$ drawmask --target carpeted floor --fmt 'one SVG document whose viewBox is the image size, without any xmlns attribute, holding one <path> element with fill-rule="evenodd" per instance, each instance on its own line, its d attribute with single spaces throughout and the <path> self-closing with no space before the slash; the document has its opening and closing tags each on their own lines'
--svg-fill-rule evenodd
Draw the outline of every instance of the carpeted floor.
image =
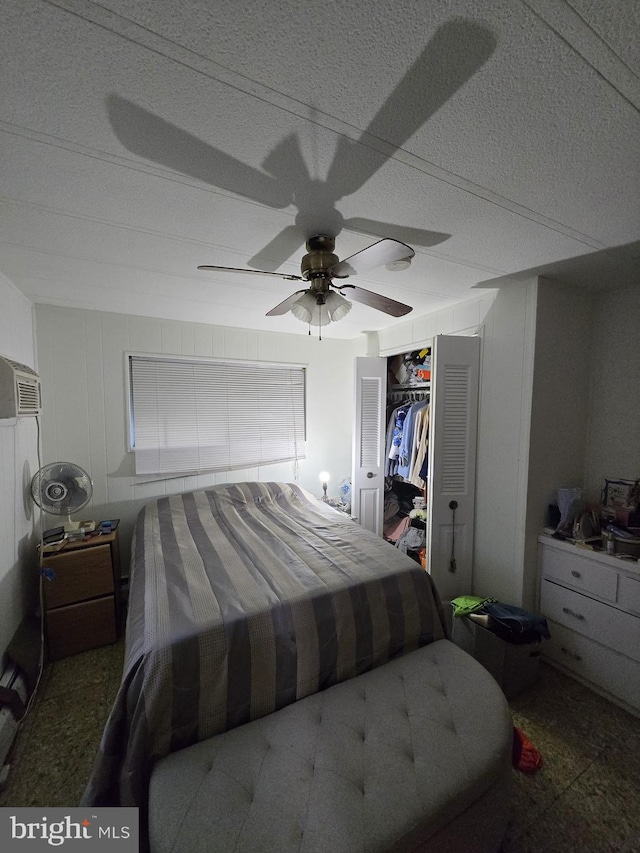
<svg viewBox="0 0 640 853">
<path fill-rule="evenodd" d="M 513 771 L 514 789 L 510 823 L 502 853 L 632 853 L 640 851 L 640 721 L 546 664 L 542 664 L 539 682 L 511 703 L 514 721 L 543 755 L 543 768 L 532 776 Z M 90 772 L 98 742 L 121 678 L 123 641 L 115 645 L 67 658 L 46 667 L 32 712 L 20 732 L 8 781 L 0 796 L 0 806 L 76 806 Z"/>
</svg>

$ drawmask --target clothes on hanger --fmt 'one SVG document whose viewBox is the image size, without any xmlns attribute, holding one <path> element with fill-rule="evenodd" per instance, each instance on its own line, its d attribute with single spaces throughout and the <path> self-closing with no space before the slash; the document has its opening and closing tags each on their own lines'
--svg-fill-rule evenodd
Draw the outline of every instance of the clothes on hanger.
<svg viewBox="0 0 640 853">
<path fill-rule="evenodd" d="M 429 402 L 424 400 L 411 406 L 404 419 L 402 438 L 399 449 L 397 475 L 411 482 L 411 474 L 416 461 L 425 423 L 423 416 Z M 422 463 L 421 457 L 418 472 Z M 426 424 L 428 429 L 428 420 Z"/>
<path fill-rule="evenodd" d="M 428 405 L 417 413 L 417 420 L 414 433 L 414 440 L 412 454 L 412 461 L 410 469 L 409 480 L 412 484 L 423 490 L 426 488 L 426 479 L 430 408 Z"/>
<path fill-rule="evenodd" d="M 419 350 L 388 357 L 387 362 L 387 423 L 385 476 L 400 478 L 422 490 L 426 488 L 430 388 L 428 383 L 431 376 L 431 348 L 425 347 Z"/>
<path fill-rule="evenodd" d="M 426 487 L 429 423 L 429 400 L 423 397 L 416 402 L 406 401 L 391 410 L 388 420 L 386 439 L 386 453 L 385 476 L 399 476 L 422 489 Z"/>
<path fill-rule="evenodd" d="M 386 451 L 385 476 L 394 476 L 397 474 L 398 460 L 406 416 L 411 406 L 406 402 L 401 405 L 393 409 L 388 419 L 388 423 L 386 437 Z"/>
<path fill-rule="evenodd" d="M 409 406 L 402 406 L 395 410 L 393 417 L 391 444 L 388 456 L 389 459 L 397 459 L 400 454 L 400 448 L 403 438 L 404 421 L 409 410 Z"/>
</svg>

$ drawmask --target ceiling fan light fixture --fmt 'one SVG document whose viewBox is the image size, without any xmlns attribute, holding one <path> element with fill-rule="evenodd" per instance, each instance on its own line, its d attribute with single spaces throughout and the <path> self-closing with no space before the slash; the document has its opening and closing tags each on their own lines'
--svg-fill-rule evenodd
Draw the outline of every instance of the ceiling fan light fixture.
<svg viewBox="0 0 640 853">
<path fill-rule="evenodd" d="M 292 304 L 290 311 L 298 319 L 306 323 L 311 323 L 313 314 L 316 307 L 316 298 L 314 294 L 308 291 Z"/>
<path fill-rule="evenodd" d="M 335 322 L 340 320 L 347 316 L 353 304 L 347 300 L 342 296 L 334 291 L 331 291 L 326 295 L 325 304 L 330 319 Z"/>
<path fill-rule="evenodd" d="M 411 257 L 407 257 L 393 261 L 385 265 L 387 270 L 392 271 L 399 271 L 404 270 L 410 267 L 411 263 Z"/>
<path fill-rule="evenodd" d="M 265 316 L 281 316 L 290 311 L 298 319 L 306 324 L 320 326 L 343 319 L 353 306 L 341 295 L 345 290 L 355 302 L 361 303 L 394 317 L 403 316 L 411 311 L 411 307 L 392 299 L 349 283 L 334 284 L 333 279 L 344 279 L 385 265 L 388 270 L 400 270 L 408 268 L 415 253 L 411 246 L 391 238 L 383 238 L 342 261 L 333 253 L 334 237 L 320 234 L 309 238 L 306 243 L 307 253 L 301 260 L 301 275 L 291 275 L 272 271 L 205 265 L 197 267 L 204 270 L 221 270 L 225 272 L 258 274 L 262 276 L 274 275 L 286 279 L 305 283 L 308 288 L 297 290 L 269 311 Z"/>
<path fill-rule="evenodd" d="M 332 322 L 332 319 L 325 303 L 316 304 L 313 313 L 309 322 L 310 326 L 317 326 L 321 328 L 328 325 Z"/>
</svg>

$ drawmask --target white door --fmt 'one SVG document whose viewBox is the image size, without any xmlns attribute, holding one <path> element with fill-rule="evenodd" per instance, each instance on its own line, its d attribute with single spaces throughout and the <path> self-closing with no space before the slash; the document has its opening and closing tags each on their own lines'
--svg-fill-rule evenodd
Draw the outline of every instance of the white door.
<svg viewBox="0 0 640 853">
<path fill-rule="evenodd" d="M 479 377 L 480 337 L 438 336 L 433 341 L 428 471 L 427 568 L 431 574 L 442 600 L 447 601 L 472 591 L 472 563 Z"/>
<path fill-rule="evenodd" d="M 386 358 L 374 357 L 355 358 L 355 420 L 353 452 L 352 493 L 352 514 L 363 527 L 381 536 L 383 531 L 384 493 L 384 467 L 386 422 L 386 379 L 387 363 Z"/>
</svg>

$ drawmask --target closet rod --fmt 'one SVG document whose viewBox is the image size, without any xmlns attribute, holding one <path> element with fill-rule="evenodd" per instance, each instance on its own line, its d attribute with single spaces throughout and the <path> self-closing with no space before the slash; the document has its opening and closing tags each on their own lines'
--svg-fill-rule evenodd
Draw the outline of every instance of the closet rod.
<svg viewBox="0 0 640 853">
<path fill-rule="evenodd" d="M 392 385 L 388 386 L 388 391 L 400 391 L 404 390 L 425 391 L 430 391 L 430 383 L 423 383 L 418 385 Z"/>
</svg>

